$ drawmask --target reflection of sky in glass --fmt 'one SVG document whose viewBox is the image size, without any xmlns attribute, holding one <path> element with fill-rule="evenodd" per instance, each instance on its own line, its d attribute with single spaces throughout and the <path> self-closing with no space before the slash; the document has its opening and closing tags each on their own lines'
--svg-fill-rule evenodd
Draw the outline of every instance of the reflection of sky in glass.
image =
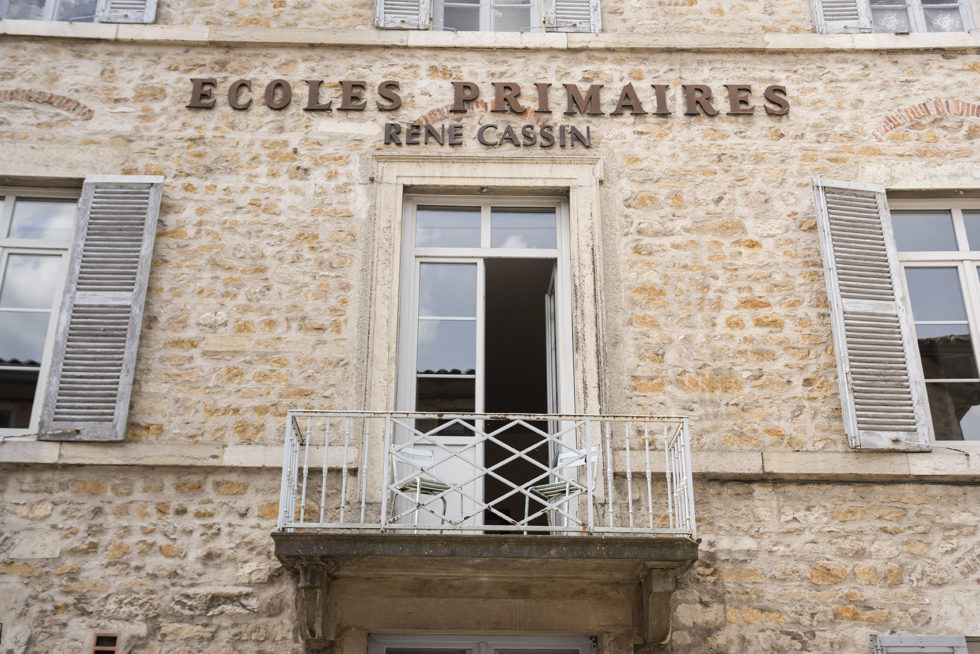
<svg viewBox="0 0 980 654">
<path fill-rule="evenodd" d="M 980 406 L 972 406 L 959 422 L 962 430 L 964 440 L 980 440 Z"/>
<path fill-rule="evenodd" d="M 891 215 L 898 251 L 949 251 L 957 249 L 956 239 L 953 227 L 952 217 L 949 211 L 929 212 L 917 212 L 893 211 Z"/>
<path fill-rule="evenodd" d="M 60 0 L 55 18 L 55 20 L 72 20 L 82 22 L 93 22 L 96 8 L 97 0 Z"/>
<path fill-rule="evenodd" d="M 55 292 L 60 275 L 60 255 L 42 255 L 12 254 L 8 257 L 0 293 L 0 307 L 42 309 L 50 309 L 53 303 Z"/>
<path fill-rule="evenodd" d="M 5 18 L 12 19 L 22 19 L 39 20 L 43 19 L 44 0 L 9 0 L 9 3 Z"/>
<path fill-rule="evenodd" d="M 419 320 L 418 329 L 418 347 L 417 368 L 418 372 L 432 372 L 457 370 L 466 373 L 472 373 L 476 364 L 476 320 L 456 321 L 432 320 Z"/>
<path fill-rule="evenodd" d="M 963 220 L 968 239 L 968 246 L 970 250 L 980 250 L 980 211 L 963 211 Z"/>
<path fill-rule="evenodd" d="M 423 263 L 420 266 L 419 316 L 434 317 L 476 317 L 476 263 L 459 264 Z"/>
<path fill-rule="evenodd" d="M 479 208 L 472 209 L 418 207 L 416 214 L 416 247 L 480 247 L 480 229 L 481 217 Z"/>
<path fill-rule="evenodd" d="M 76 213 L 76 202 L 72 200 L 45 200 L 18 198 L 15 202 L 9 232 L 10 237 L 17 238 L 67 240 L 72 237 Z"/>
<path fill-rule="evenodd" d="M 917 268 L 907 267 L 905 271 L 915 321 L 963 321 L 967 319 L 958 275 L 956 268 Z"/>
<path fill-rule="evenodd" d="M 32 361 L 39 364 L 42 356 L 50 312 L 36 312 L 0 311 L 0 359 L 5 361 L 16 360 L 23 362 Z"/>
<path fill-rule="evenodd" d="M 491 214 L 491 247 L 498 248 L 557 248 L 556 218 L 554 211 L 550 210 L 546 212 L 513 210 L 508 211 L 494 209 Z"/>
</svg>

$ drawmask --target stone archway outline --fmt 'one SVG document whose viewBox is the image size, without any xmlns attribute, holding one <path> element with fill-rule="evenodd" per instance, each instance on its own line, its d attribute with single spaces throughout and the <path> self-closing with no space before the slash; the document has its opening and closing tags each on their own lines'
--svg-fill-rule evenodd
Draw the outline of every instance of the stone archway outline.
<svg viewBox="0 0 980 654">
<path fill-rule="evenodd" d="M 954 99 L 931 99 L 923 102 L 905 107 L 887 115 L 878 124 L 872 133 L 876 140 L 881 141 L 887 133 L 917 120 L 931 116 L 958 116 L 980 118 L 980 103 L 972 103 Z"/>
<path fill-rule="evenodd" d="M 12 89 L 8 90 L 0 90 L 0 102 L 10 102 L 14 101 L 29 102 L 50 106 L 75 115 L 84 120 L 90 120 L 94 115 L 94 110 L 72 98 L 34 89 Z"/>
</svg>

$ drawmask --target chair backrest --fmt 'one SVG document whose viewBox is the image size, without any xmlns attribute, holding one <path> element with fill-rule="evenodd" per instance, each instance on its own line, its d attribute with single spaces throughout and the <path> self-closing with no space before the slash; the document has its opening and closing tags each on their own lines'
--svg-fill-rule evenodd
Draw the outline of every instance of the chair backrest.
<svg viewBox="0 0 980 654">
<path fill-rule="evenodd" d="M 590 480 L 590 488 L 594 488 L 596 480 L 600 449 L 599 445 L 595 445 L 588 448 L 586 457 L 586 453 L 574 451 L 567 451 L 559 454 L 556 459 L 555 468 L 556 475 L 560 478 L 564 478 L 561 473 L 564 470 L 585 466 L 587 459 L 591 469 L 592 477 Z"/>
<path fill-rule="evenodd" d="M 392 461 L 395 480 L 404 480 L 414 475 L 425 468 L 433 465 L 435 459 L 435 455 L 433 451 L 428 449 L 405 447 L 400 448 L 396 447 L 391 452 Z"/>
</svg>

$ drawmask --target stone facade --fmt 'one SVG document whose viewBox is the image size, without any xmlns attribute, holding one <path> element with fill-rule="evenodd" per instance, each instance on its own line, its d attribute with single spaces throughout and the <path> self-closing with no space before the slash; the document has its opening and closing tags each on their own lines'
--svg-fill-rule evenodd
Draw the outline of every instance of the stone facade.
<svg viewBox="0 0 980 654">
<path fill-rule="evenodd" d="M 372 5 L 292 1 L 222 3 L 162 0 L 156 27 L 0 21 L 0 183 L 78 185 L 85 174 L 154 174 L 165 180 L 126 437 L 122 444 L 42 443 L 29 438 L 0 440 L 0 652 L 79 652 L 97 630 L 119 631 L 126 652 L 301 652 L 294 603 L 296 581 L 273 557 L 284 419 L 287 409 L 384 409 L 364 406 L 378 202 L 373 163 L 377 154 L 595 157 L 601 160 L 601 307 L 605 413 L 684 414 L 691 418 L 701 559 L 678 580 L 668 652 L 866 653 L 869 633 L 980 634 L 977 602 L 980 579 L 980 450 L 879 454 L 851 451 L 843 434 L 829 314 L 811 183 L 813 177 L 872 182 L 892 188 L 980 192 L 980 118 L 975 110 L 980 37 L 965 35 L 814 35 L 807 1 L 606 3 L 603 35 L 449 35 L 375 30 Z M 451 115 L 452 81 L 474 81 L 489 104 L 497 81 L 520 84 L 522 100 L 536 107 L 535 82 L 551 82 L 551 113 L 537 119 L 589 129 L 591 148 L 483 147 L 473 137 L 481 124 L 524 125 L 529 119 L 479 106 Z M 382 124 L 423 121 L 464 125 L 460 146 L 382 144 Z M 340 105 L 341 80 L 367 80 L 364 111 L 304 112 L 308 79 L 323 79 L 322 97 Z M 566 115 L 564 84 L 603 84 L 600 116 Z M 708 84 L 720 115 L 684 115 L 683 84 Z M 725 84 L 750 84 L 753 115 L 729 115 Z M 263 103 L 264 86 L 278 78 L 291 83 L 294 102 L 278 112 Z M 632 651 L 623 627 L 599 622 L 601 653 Z M 191 78 L 215 78 L 215 109 L 191 109 Z M 648 115 L 609 115 L 627 83 L 633 83 Z M 401 108 L 380 112 L 375 87 L 386 79 L 400 82 Z M 236 112 L 225 98 L 236 79 L 252 79 L 252 107 Z M 768 115 L 763 90 L 785 85 L 789 114 Z M 654 115 L 654 84 L 667 84 L 668 115 Z M 344 633 L 339 650 L 362 653 L 364 634 Z"/>
</svg>

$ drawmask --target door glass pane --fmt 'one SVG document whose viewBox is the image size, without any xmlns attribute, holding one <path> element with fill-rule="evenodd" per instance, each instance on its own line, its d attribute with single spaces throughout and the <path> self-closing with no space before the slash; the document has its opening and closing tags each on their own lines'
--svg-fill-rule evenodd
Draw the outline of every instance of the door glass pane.
<svg viewBox="0 0 980 654">
<path fill-rule="evenodd" d="M 448 208 L 418 207 L 416 214 L 416 247 L 480 247 L 480 208 Z"/>
<path fill-rule="evenodd" d="M 970 382 L 966 383 L 926 383 L 935 436 L 937 440 L 980 440 L 980 382 Z"/>
<path fill-rule="evenodd" d="M 418 348 L 417 369 L 419 373 L 438 374 L 474 374 L 476 363 L 476 320 L 454 320 L 420 319 L 418 329 Z"/>
<path fill-rule="evenodd" d="M 55 16 L 55 20 L 65 21 L 88 22 L 93 22 L 96 8 L 97 0 L 60 0 Z"/>
<path fill-rule="evenodd" d="M 40 364 L 43 352 L 50 312 L 44 311 L 40 312 L 14 311 L 0 310 L 0 362 L 4 365 L 14 365 L 23 364 L 36 366 Z"/>
<path fill-rule="evenodd" d="M 421 263 L 419 274 L 419 317 L 476 317 L 476 281 L 477 269 L 475 263 L 458 264 L 450 263 Z"/>
<path fill-rule="evenodd" d="M 980 250 L 980 211 L 963 211 L 962 213 L 965 228 L 968 240 L 968 248 L 971 250 Z"/>
<path fill-rule="evenodd" d="M 556 215 L 554 209 L 495 209 L 491 210 L 491 247 L 498 248 L 557 248 Z"/>
<path fill-rule="evenodd" d="M 19 19 L 40 20 L 44 19 L 44 0 L 10 0 L 6 14 L 3 18 L 12 19 Z"/>
<path fill-rule="evenodd" d="M 444 6 L 443 25 L 445 29 L 460 31 L 479 31 L 480 27 L 479 18 L 479 5 L 463 6 L 456 3 Z"/>
<path fill-rule="evenodd" d="M 580 650 L 576 649 L 540 649 L 536 648 L 534 649 L 495 649 L 493 654 L 580 654 Z"/>
<path fill-rule="evenodd" d="M 60 276 L 60 256 L 55 255 L 10 254 L 7 260 L 0 291 L 0 307 L 27 309 L 50 309 L 53 305 L 55 293 Z"/>
<path fill-rule="evenodd" d="M 896 2 L 892 0 L 870 0 L 874 31 L 881 32 L 911 32 L 911 25 L 908 12 L 904 2 Z"/>
<path fill-rule="evenodd" d="M 15 202 L 8 235 L 13 238 L 64 240 L 71 239 L 74 227 L 77 202 L 72 200 L 28 199 L 19 197 Z"/>
<path fill-rule="evenodd" d="M 472 650 L 468 649 L 444 649 L 421 647 L 388 647 L 384 649 L 386 654 L 472 654 Z"/>
<path fill-rule="evenodd" d="M 915 212 L 911 211 L 892 211 L 891 215 L 898 251 L 949 251 L 958 250 L 950 211 Z"/>
</svg>

